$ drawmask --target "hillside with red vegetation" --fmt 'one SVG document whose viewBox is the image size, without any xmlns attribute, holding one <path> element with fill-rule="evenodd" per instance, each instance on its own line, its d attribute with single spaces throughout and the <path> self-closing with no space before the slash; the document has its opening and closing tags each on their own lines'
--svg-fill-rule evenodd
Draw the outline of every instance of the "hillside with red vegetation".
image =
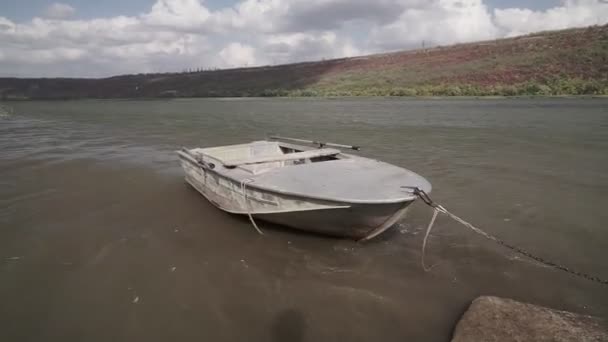
<svg viewBox="0 0 608 342">
<path fill-rule="evenodd" d="M 99 79 L 40 78 L 34 79 L 0 78 L 0 98 L 9 99 L 123 98 L 270 96 L 362 96 L 495 95 L 553 95 L 608 94 L 608 25 L 547 32 L 512 38 L 359 57 L 273 66 L 181 73 L 125 75 Z"/>
</svg>

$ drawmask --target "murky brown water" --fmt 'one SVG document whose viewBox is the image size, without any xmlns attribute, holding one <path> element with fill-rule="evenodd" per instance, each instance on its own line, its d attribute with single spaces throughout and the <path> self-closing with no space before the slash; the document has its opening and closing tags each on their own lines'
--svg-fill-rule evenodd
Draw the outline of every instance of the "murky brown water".
<svg viewBox="0 0 608 342">
<path fill-rule="evenodd" d="M 168 101 L 95 101 L 10 103 L 16 113 L 0 118 L 0 341 L 408 341 L 447 341 L 460 314 L 477 295 L 498 295 L 587 314 L 608 317 L 608 292 L 606 288 L 526 261 L 478 237 L 446 218 L 440 218 L 430 241 L 427 261 L 435 265 L 428 274 L 420 268 L 421 234 L 432 212 L 419 202 L 405 221 L 380 239 L 366 244 L 287 231 L 262 223 L 266 236 L 257 235 L 247 220 L 220 212 L 184 183 L 174 151 L 180 147 L 236 143 L 263 137 L 267 132 L 364 146 L 363 154 L 409 168 L 427 177 L 434 185 L 433 197 L 456 213 L 508 241 L 585 272 L 608 278 L 606 255 L 608 244 L 608 100 L 391 100 L 373 99 L 321 100 L 262 99 L 222 100 L 195 99 Z"/>
</svg>

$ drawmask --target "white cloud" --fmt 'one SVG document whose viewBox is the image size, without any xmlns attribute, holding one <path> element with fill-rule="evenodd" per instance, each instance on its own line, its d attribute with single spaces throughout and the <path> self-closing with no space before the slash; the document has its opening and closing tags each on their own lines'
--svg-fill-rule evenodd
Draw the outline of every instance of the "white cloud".
<svg viewBox="0 0 608 342">
<path fill-rule="evenodd" d="M 220 51 L 219 55 L 222 59 L 225 65 L 229 67 L 236 67 L 251 66 L 256 64 L 255 51 L 253 47 L 239 43 L 231 43 Z"/>
<path fill-rule="evenodd" d="M 45 14 L 46 17 L 54 19 L 63 19 L 67 18 L 71 16 L 75 13 L 75 9 L 71 6 L 67 4 L 63 3 L 53 3 L 46 9 Z"/>
<path fill-rule="evenodd" d="M 177 29 L 196 30 L 201 28 L 205 25 L 211 14 L 207 8 L 198 0 L 158 0 L 152 7 L 151 11 L 143 16 L 144 20 L 147 24 L 154 25 L 163 26 L 167 28 Z"/>
<path fill-rule="evenodd" d="M 319 33 L 300 33 L 278 34 L 268 36 L 262 44 L 262 48 L 266 56 L 272 64 L 282 64 L 292 62 L 308 61 L 353 56 L 359 54 L 359 50 L 353 44 L 348 37 L 339 37 L 332 30 Z"/>
<path fill-rule="evenodd" d="M 15 25 L 15 24 L 6 18 L 2 17 L 0 17 L 0 32 L 6 32 L 6 33 L 14 31 Z"/>
<path fill-rule="evenodd" d="M 497 9 L 494 14 L 496 24 L 503 32 L 507 36 L 515 36 L 545 30 L 553 30 L 584 26 L 605 24 L 608 20 L 608 2 L 599 0 L 565 0 L 562 5 L 543 11 L 534 11 L 527 9 L 511 8 L 513 9 Z"/>
<path fill-rule="evenodd" d="M 565 0 L 559 5 L 543 11 L 534 11 L 524 8 L 490 9 L 481 0 L 242 0 L 233 6 L 211 11 L 202 0 L 156 0 L 149 10 L 137 16 L 120 16 L 83 20 L 65 19 L 75 12 L 69 5 L 57 3 L 50 6 L 45 17 L 19 23 L 0 16 L 0 76 L 105 76 L 128 72 L 179 71 L 187 68 L 249 66 L 331 58 L 418 47 L 425 41 L 427 45 L 446 44 L 504 37 L 537 31 L 608 23 L 608 4 L 599 0 Z"/>
<path fill-rule="evenodd" d="M 497 37 L 497 30 L 492 20 L 492 16 L 481 0 L 440 0 L 426 3 L 420 3 L 416 6 L 412 6 L 404 10 L 396 21 L 376 28 L 372 31 L 371 44 L 376 45 L 379 50 L 388 50 L 416 47 L 420 47 L 423 42 L 429 45 L 448 44 L 488 39 Z"/>
</svg>

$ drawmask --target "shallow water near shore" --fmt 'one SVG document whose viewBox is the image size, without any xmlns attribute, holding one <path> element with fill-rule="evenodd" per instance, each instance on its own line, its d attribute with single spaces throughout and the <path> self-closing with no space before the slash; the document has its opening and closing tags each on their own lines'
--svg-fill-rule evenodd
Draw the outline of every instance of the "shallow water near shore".
<svg viewBox="0 0 608 342">
<path fill-rule="evenodd" d="M 223 145 L 259 139 L 270 133 L 364 146 L 361 154 L 408 168 L 426 177 L 433 185 L 432 197 L 460 216 L 511 243 L 572 268 L 607 278 L 608 216 L 608 99 L 442 99 L 184 99 L 137 101 L 111 100 L 10 102 L 13 112 L 0 118 L 0 341 L 140 341 L 289 341 L 370 340 L 381 341 L 448 341 L 457 320 L 477 295 L 496 295 L 585 314 L 608 317 L 608 293 L 606 287 L 543 267 L 479 237 L 445 217 L 440 217 L 430 238 L 426 259 L 434 267 L 426 274 L 420 266 L 422 236 L 432 211 L 417 201 L 405 220 L 376 240 L 364 244 L 296 232 L 260 222 L 265 235 L 260 237 L 246 219 L 221 212 L 185 183 L 174 151 L 182 147 Z"/>
</svg>

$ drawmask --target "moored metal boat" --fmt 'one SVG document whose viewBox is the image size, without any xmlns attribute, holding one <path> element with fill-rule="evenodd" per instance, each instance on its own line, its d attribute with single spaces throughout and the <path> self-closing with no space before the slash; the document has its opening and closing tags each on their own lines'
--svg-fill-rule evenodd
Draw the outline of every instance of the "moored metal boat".
<svg viewBox="0 0 608 342">
<path fill-rule="evenodd" d="M 402 218 L 410 204 L 417 198 L 411 188 L 419 188 L 428 193 L 431 189 L 430 183 L 414 172 L 383 162 L 346 153 L 328 146 L 355 148 L 351 146 L 314 142 L 318 147 L 292 144 L 285 141 L 306 141 L 290 138 L 275 138 L 244 144 L 205 148 L 183 149 L 178 152 L 186 180 L 190 184 L 218 208 L 234 214 L 245 214 L 255 218 L 311 232 L 356 239 L 370 239 L 385 231 Z"/>
</svg>

